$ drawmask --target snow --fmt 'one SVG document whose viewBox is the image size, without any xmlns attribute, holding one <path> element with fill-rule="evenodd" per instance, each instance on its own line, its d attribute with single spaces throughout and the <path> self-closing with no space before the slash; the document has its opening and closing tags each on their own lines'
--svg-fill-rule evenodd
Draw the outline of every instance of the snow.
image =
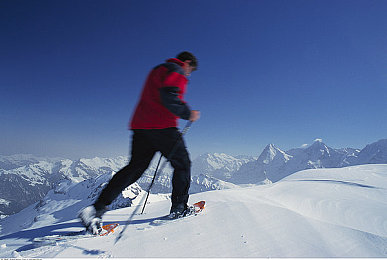
<svg viewBox="0 0 387 260">
<path fill-rule="evenodd" d="M 105 223 L 117 222 L 121 224 L 116 232 L 106 237 L 89 237 L 61 242 L 51 245 L 40 245 L 32 243 L 33 238 L 60 232 L 81 230 L 80 224 L 75 218 L 72 203 L 61 205 L 60 200 L 48 203 L 44 206 L 46 210 L 36 225 L 3 232 L 0 236 L 0 257 L 46 258 L 55 257 L 73 258 L 88 257 L 201 257 L 387 257 L 387 164 L 371 164 L 341 168 L 304 170 L 293 174 L 275 183 L 204 192 L 190 195 L 190 204 L 205 199 L 207 207 L 200 215 L 158 225 L 153 220 L 168 213 L 170 206 L 169 200 L 159 199 L 154 194 L 143 215 L 135 215 L 134 219 L 125 231 L 120 241 L 115 244 L 115 239 L 127 219 L 136 208 L 135 206 L 112 210 L 105 214 L 103 219 Z M 20 226 L 24 216 L 28 215 L 28 209 L 7 218 L 7 225 Z M 80 187 L 75 186 L 67 191 L 75 190 L 80 195 Z M 77 197 L 63 194 L 56 194 L 60 199 L 66 196 Z M 141 205 L 138 198 L 134 205 Z M 49 212 L 49 208 L 59 210 Z"/>
<path fill-rule="evenodd" d="M 229 188 L 238 185 L 260 184 L 278 181 L 289 175 L 301 170 L 313 168 L 331 168 L 374 163 L 382 164 L 387 162 L 387 139 L 383 139 L 368 145 L 363 149 L 344 148 L 334 149 L 324 144 L 321 139 L 315 139 L 313 143 L 304 147 L 283 151 L 273 144 L 269 144 L 258 157 L 238 155 L 240 156 L 233 156 L 222 153 L 204 154 L 193 160 L 191 172 L 193 177 L 190 192 L 194 193 L 217 189 Z M 4 156 L 0 155 L 0 190 L 5 191 L 0 198 L 9 201 L 9 205 L 0 202 L 0 218 L 14 214 L 43 198 L 52 187 L 56 187 L 63 180 L 70 180 L 77 183 L 119 170 L 126 165 L 128 161 L 126 157 L 104 158 L 95 157 L 90 159 L 84 158 L 75 161 L 61 158 L 43 158 L 30 155 L 22 155 Z M 159 171 L 151 192 L 156 193 L 171 193 L 171 187 L 172 167 L 167 163 L 163 171 Z M 148 188 L 154 175 L 159 156 L 157 154 L 151 164 L 144 174 L 137 182 L 143 190 Z"/>
</svg>

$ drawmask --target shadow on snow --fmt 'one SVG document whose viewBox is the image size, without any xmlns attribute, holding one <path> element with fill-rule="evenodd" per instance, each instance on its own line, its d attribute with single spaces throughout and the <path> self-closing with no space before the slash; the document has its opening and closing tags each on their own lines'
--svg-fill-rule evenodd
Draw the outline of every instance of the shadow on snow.
<svg viewBox="0 0 387 260">
<path fill-rule="evenodd" d="M 43 227 L 33 229 L 29 229 L 20 231 L 6 235 L 0 237 L 0 240 L 9 239 L 26 239 L 32 243 L 30 244 L 24 245 L 15 250 L 18 252 L 26 251 L 44 246 L 51 245 L 55 245 L 57 241 L 37 242 L 33 240 L 37 238 L 42 238 L 46 236 L 62 236 L 66 238 L 72 238 L 77 239 L 77 236 L 86 235 L 85 229 L 80 222 L 73 222 L 71 223 L 65 223 L 55 224 Z M 128 224 L 134 225 L 150 223 L 155 220 L 162 219 L 164 216 L 160 217 L 145 219 L 133 220 Z M 89 255 L 98 255 L 105 252 L 98 250 L 87 250 L 82 248 L 76 247 L 82 249 L 84 254 Z M 127 221 L 109 221 L 105 223 L 117 223 L 121 225 L 127 225 Z M 66 229 L 68 228 L 79 228 L 81 231 L 64 231 L 60 229 Z M 70 245 L 74 247 L 76 246 Z"/>
</svg>

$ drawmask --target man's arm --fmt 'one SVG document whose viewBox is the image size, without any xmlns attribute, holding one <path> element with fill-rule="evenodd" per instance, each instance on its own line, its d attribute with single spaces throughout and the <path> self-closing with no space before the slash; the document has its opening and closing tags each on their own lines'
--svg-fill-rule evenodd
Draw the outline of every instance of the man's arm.
<svg viewBox="0 0 387 260">
<path fill-rule="evenodd" d="M 191 110 L 188 105 L 179 98 L 179 88 L 177 87 L 163 87 L 161 88 L 160 89 L 160 96 L 162 104 L 171 112 L 182 119 L 189 120 L 191 115 Z"/>
</svg>

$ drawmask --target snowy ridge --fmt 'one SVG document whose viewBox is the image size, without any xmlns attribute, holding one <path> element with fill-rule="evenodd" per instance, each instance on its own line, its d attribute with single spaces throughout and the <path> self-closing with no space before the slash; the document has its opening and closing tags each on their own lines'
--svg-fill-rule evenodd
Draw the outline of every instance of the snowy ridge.
<svg viewBox="0 0 387 260">
<path fill-rule="evenodd" d="M 268 144 L 259 157 L 245 156 L 233 156 L 222 153 L 204 154 L 192 161 L 192 183 L 191 194 L 203 191 L 221 189 L 244 184 L 265 184 L 278 181 L 300 170 L 319 168 L 332 168 L 371 163 L 387 163 L 387 138 L 366 146 L 363 150 L 350 148 L 334 149 L 323 143 L 321 139 L 317 139 L 310 145 L 306 145 L 301 148 L 284 151 L 273 144 Z M 0 163 L 4 168 L 0 170 L 0 216 L 4 217 L 15 213 L 44 197 L 50 189 L 54 187 L 63 180 L 69 180 L 76 183 L 105 174 L 117 171 L 126 165 L 128 161 L 126 157 L 81 159 L 75 161 L 61 158 L 41 158 L 30 155 L 17 155 L 13 156 L 0 156 Z M 156 180 L 151 193 L 171 193 L 171 177 L 173 170 L 168 162 L 162 172 L 158 172 Z M 138 182 L 142 189 L 147 190 L 152 179 L 159 158 L 157 154 L 150 166 Z M 203 175 L 207 177 L 197 177 Z"/>
<path fill-rule="evenodd" d="M 0 258 L 17 257 L 34 258 L 59 257 L 73 258 L 94 257 L 282 257 L 387 257 L 387 204 L 384 200 L 387 196 L 387 163 L 377 165 L 365 165 L 328 169 L 311 169 L 298 172 L 273 184 L 213 191 L 191 195 L 190 203 L 205 199 L 206 207 L 200 216 L 184 219 L 161 225 L 154 224 L 153 220 L 169 212 L 170 200 L 153 201 L 147 206 L 145 215 L 137 215 L 125 231 L 121 240 L 114 244 L 118 231 L 107 237 L 87 238 L 48 245 L 32 243 L 33 238 L 44 235 L 49 235 L 80 230 L 79 224 L 73 215 L 77 204 L 66 201 L 70 205 L 54 206 L 48 200 L 46 206 L 40 206 L 41 210 L 52 209 L 50 214 L 43 215 L 31 228 L 18 231 L 4 232 L 0 237 L 1 243 Z M 105 223 L 117 222 L 121 224 L 120 229 L 134 208 L 129 207 L 110 211 L 102 218 Z M 24 210 L 18 214 L 7 218 L 7 226 L 18 226 L 17 216 L 27 217 L 28 211 Z M 74 187 L 69 197 L 76 200 L 82 193 Z"/>
<path fill-rule="evenodd" d="M 304 146 L 301 148 L 292 149 L 285 152 L 279 148 L 272 144 L 267 146 L 257 160 L 244 164 L 238 171 L 233 173 L 230 182 L 238 184 L 258 183 L 264 181 L 267 177 L 270 181 L 275 182 L 280 180 L 298 171 L 307 169 L 328 168 L 334 168 L 371 163 L 387 163 L 387 140 L 381 140 L 372 144 L 368 145 L 362 150 L 350 148 L 335 149 L 328 146 L 320 139 L 316 139 L 311 145 Z"/>
<path fill-rule="evenodd" d="M 238 186 L 229 182 L 223 181 L 213 177 L 203 174 L 198 175 L 191 177 L 191 183 L 189 193 L 192 194 L 199 193 L 199 192 L 215 190 L 226 189 L 238 187 Z M 151 190 L 151 193 L 155 194 L 164 193 L 172 193 L 172 174 L 159 174 L 156 178 Z M 137 182 L 141 188 L 147 191 L 149 187 L 152 180 L 153 176 L 146 175 L 141 177 Z"/>
<path fill-rule="evenodd" d="M 0 159 L 8 170 L 0 169 L 0 198 L 10 203 L 4 204 L 0 203 L 0 215 L 9 215 L 17 212 L 44 197 L 50 189 L 54 187 L 60 182 L 64 180 L 69 180 L 74 183 L 78 183 L 87 179 L 96 177 L 102 174 L 108 174 L 113 171 L 117 171 L 127 163 L 127 158 L 121 156 L 114 158 L 104 158 L 82 159 L 75 161 L 57 158 L 40 158 L 27 155 L 18 155 L 14 156 L 0 156 Z M 19 165 L 26 162 L 26 165 L 21 166 Z"/>
<path fill-rule="evenodd" d="M 211 154 L 207 153 L 202 155 L 201 155 L 195 159 L 192 163 L 192 169 L 193 175 L 198 175 L 203 174 L 226 181 L 231 178 L 233 172 L 239 170 L 242 165 L 254 160 L 254 157 L 248 156 L 238 156 L 236 157 L 222 153 L 217 153 Z"/>
<path fill-rule="evenodd" d="M 55 222 L 60 221 L 67 221 L 72 219 L 77 216 L 78 211 L 84 207 L 93 203 L 101 191 L 112 177 L 113 173 L 101 175 L 94 179 L 89 179 L 79 183 L 74 183 L 69 180 L 65 180 L 58 184 L 54 189 L 50 190 L 46 196 L 38 202 L 28 207 L 20 212 L 9 217 L 0 222 L 0 227 L 1 233 L 8 233 L 15 230 L 15 225 L 11 224 L 16 219 L 18 223 L 16 230 L 21 227 L 24 228 L 32 228 L 41 227 L 45 225 L 48 219 L 55 219 Z M 145 193 L 137 183 L 126 188 L 109 207 L 109 209 L 116 209 L 124 207 L 129 207 L 139 202 L 139 200 Z M 166 196 L 159 196 L 159 200 L 169 198 Z M 152 198 L 150 200 L 156 200 Z"/>
<path fill-rule="evenodd" d="M 359 164 L 363 164 L 368 163 L 377 164 L 386 163 L 387 157 L 387 139 L 384 139 L 379 141 L 372 144 L 368 145 L 363 149 L 362 149 L 358 155 L 358 158 L 357 163 Z"/>
<path fill-rule="evenodd" d="M 17 168 L 28 165 L 33 164 L 39 163 L 41 161 L 53 161 L 60 160 L 60 158 L 56 158 L 52 159 L 53 158 L 47 158 L 39 157 L 29 154 L 15 154 L 17 155 L 4 156 L 4 155 L 0 156 L 0 169 L 5 170 L 9 170 Z"/>
<path fill-rule="evenodd" d="M 238 186 L 229 182 L 224 181 L 202 174 L 201 175 L 195 176 L 191 178 L 191 182 L 190 193 L 192 194 L 206 191 L 217 190 L 228 189 L 237 188 Z"/>
</svg>

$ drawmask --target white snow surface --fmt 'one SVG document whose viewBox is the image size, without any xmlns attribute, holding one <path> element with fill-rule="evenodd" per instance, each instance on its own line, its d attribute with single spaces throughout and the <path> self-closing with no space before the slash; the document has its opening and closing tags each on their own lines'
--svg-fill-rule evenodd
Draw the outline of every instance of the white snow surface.
<svg viewBox="0 0 387 260">
<path fill-rule="evenodd" d="M 136 215 L 119 242 L 115 244 L 115 239 L 128 217 L 135 210 L 135 206 L 110 211 L 103 216 L 104 223 L 117 222 L 121 224 L 116 232 L 106 237 L 92 237 L 64 242 L 58 242 L 54 245 L 33 245 L 32 240 L 36 237 L 55 234 L 59 232 L 82 230 L 75 216 L 62 217 L 67 211 L 74 215 L 74 210 L 66 209 L 66 205 L 59 206 L 59 212 L 53 212 L 37 222 L 42 224 L 0 235 L 0 257 L 46 258 L 59 257 L 70 258 L 91 257 L 95 258 L 108 257 L 297 257 L 387 257 L 387 164 L 374 164 L 341 168 L 304 170 L 291 175 L 275 183 L 197 193 L 190 196 L 190 203 L 202 200 L 206 200 L 206 208 L 200 215 L 156 225 L 152 220 L 168 213 L 170 206 L 169 200 L 152 200 L 147 206 L 143 215 Z M 19 219 L 7 218 L 8 225 L 18 226 L 22 214 L 29 214 L 24 210 L 19 213 Z M 65 221 L 61 222 L 57 216 L 61 216 Z"/>
</svg>

